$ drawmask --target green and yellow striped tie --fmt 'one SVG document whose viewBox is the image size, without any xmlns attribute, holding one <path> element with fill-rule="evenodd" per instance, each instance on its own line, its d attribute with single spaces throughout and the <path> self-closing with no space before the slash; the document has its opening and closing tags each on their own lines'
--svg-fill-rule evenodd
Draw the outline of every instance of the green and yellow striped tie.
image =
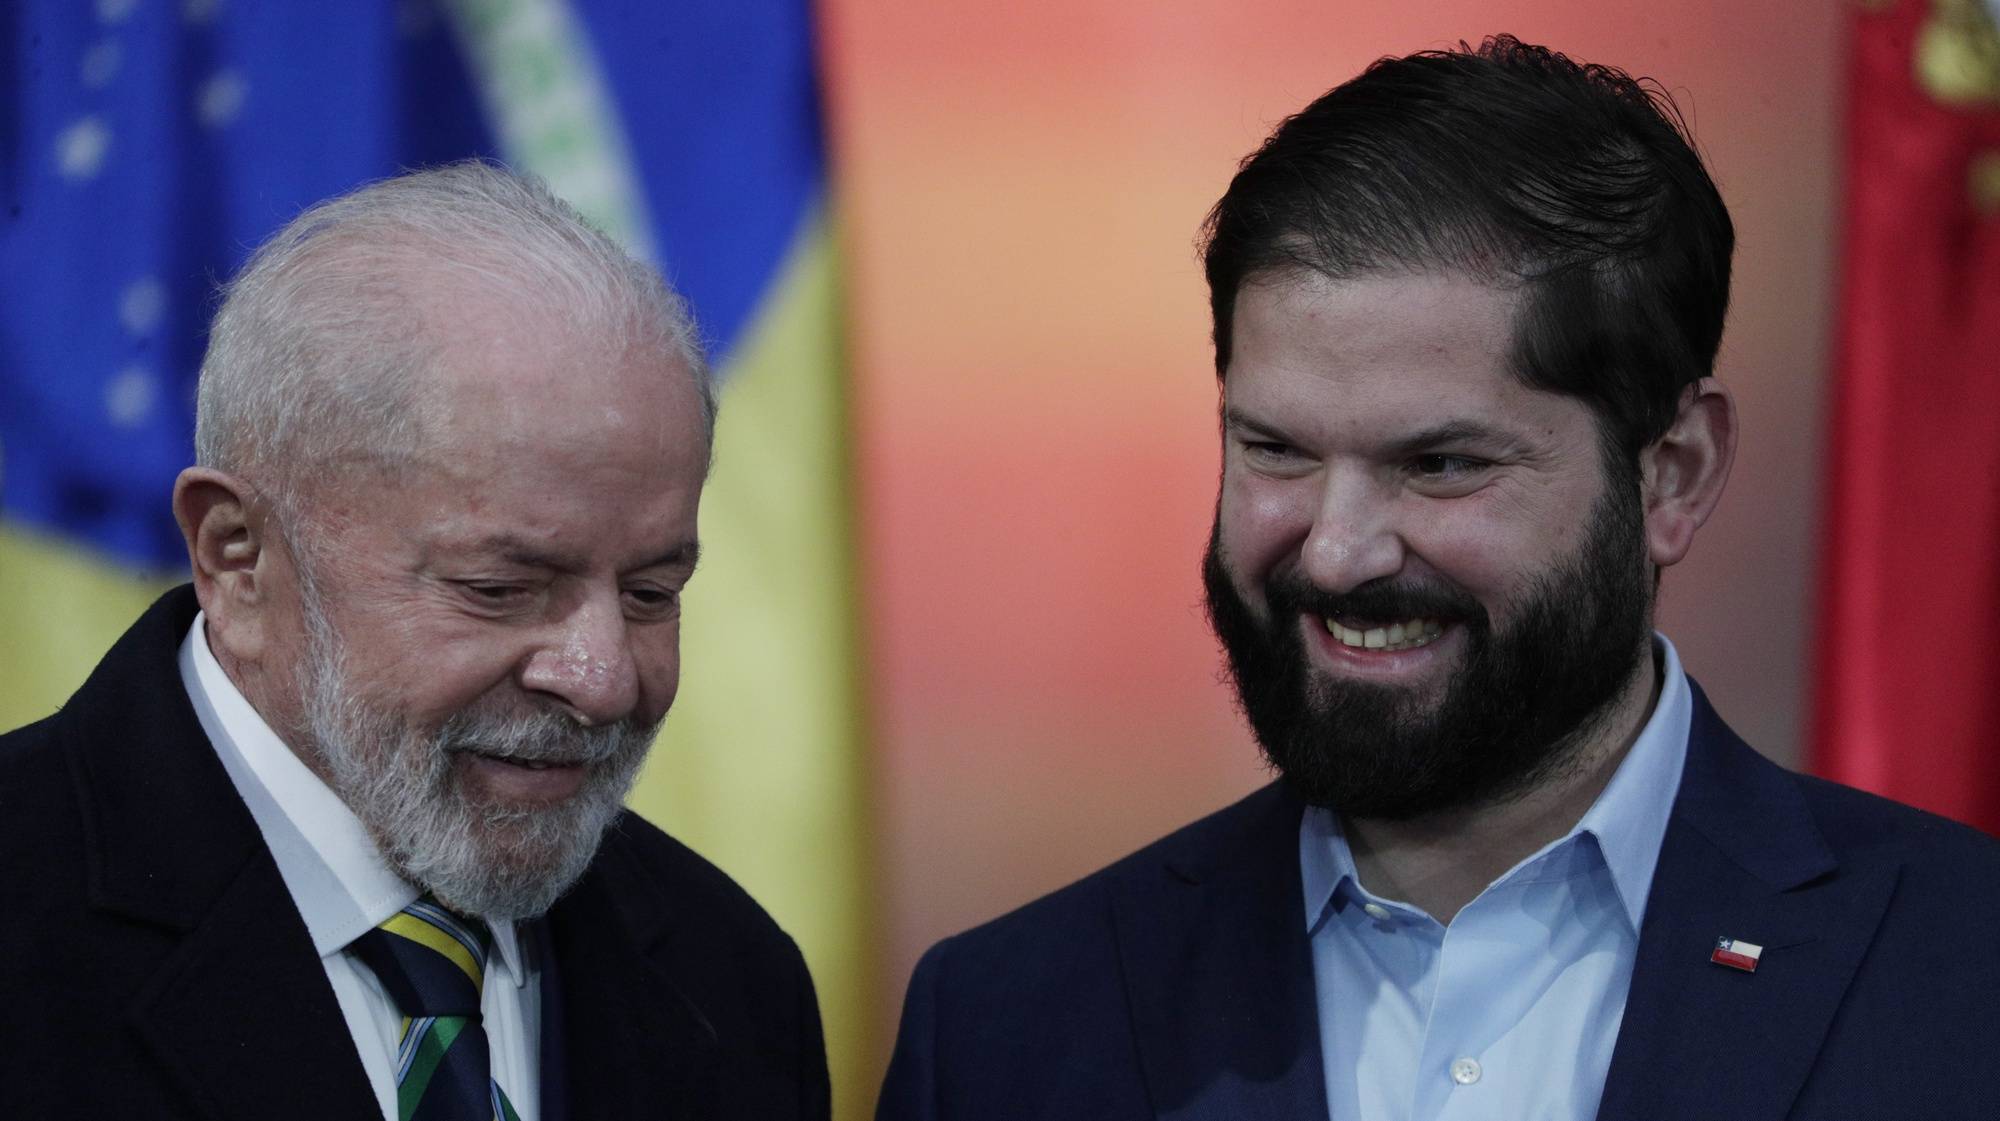
<svg viewBox="0 0 2000 1121">
<path fill-rule="evenodd" d="M 480 995 L 491 936 L 481 923 L 453 914 L 424 896 L 355 941 L 350 948 L 376 974 L 405 1017 L 396 1062 L 399 1121 L 518 1121 L 516 1112 L 490 1074 L 490 1050 L 481 1019 Z"/>
</svg>

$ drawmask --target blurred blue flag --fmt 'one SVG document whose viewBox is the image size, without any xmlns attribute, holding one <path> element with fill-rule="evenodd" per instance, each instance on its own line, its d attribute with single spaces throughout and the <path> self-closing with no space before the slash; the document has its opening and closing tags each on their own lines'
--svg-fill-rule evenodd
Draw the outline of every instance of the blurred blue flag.
<svg viewBox="0 0 2000 1121">
<path fill-rule="evenodd" d="M 0 325 L 0 510 L 7 519 L 82 543 L 138 567 L 177 568 L 183 553 L 164 501 L 174 474 L 191 460 L 192 392 L 214 289 L 263 238 L 308 204 L 401 169 L 478 154 L 535 170 L 640 254 L 659 262 L 693 306 L 715 350 L 727 356 L 823 190 L 824 163 L 809 25 L 804 3 L 427 3 L 398 0 L 328 4 L 194 0 L 29 0 L 0 15 L 6 112 Z"/>
</svg>

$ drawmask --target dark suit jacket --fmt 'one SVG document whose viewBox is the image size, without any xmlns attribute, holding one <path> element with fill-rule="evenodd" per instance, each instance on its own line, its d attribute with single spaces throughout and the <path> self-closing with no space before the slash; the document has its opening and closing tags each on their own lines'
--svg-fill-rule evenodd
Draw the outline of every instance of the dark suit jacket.
<svg viewBox="0 0 2000 1121">
<path fill-rule="evenodd" d="M 1649 898 L 1627 1005 L 1598 1115 L 1602 1119 L 1932 1119 L 2000 1116 L 2000 1089 L 1991 1072 L 2000 1050 L 2000 843 L 1961 826 L 1847 788 L 1786 772 L 1754 753 L 1724 725 L 1697 691 L 1689 753 Z M 1304 927 L 1296 842 L 1302 806 L 1274 785 L 1030 906 L 936 945 L 916 968 L 879 1110 L 880 1121 L 1077 1118 L 1102 1121 L 1326 1118 L 1311 957 Z M 1720 935 L 1766 947 L 1754 974 L 1709 962 Z"/>
<path fill-rule="evenodd" d="M 203 734 L 180 680 L 174 657 L 197 608 L 185 586 L 162 599 L 123 638 L 59 715 L 0 738 L 0 1117 L 25 1118 L 358 1119 L 380 1113 L 321 963 L 256 826 Z M 551 910 L 541 934 L 555 966 L 544 979 L 545 1051 L 544 1118 L 825 1118 L 830 1110 L 824 1052 L 812 983 L 797 948 L 727 876 L 630 813 L 621 818 L 581 882 Z"/>
</svg>

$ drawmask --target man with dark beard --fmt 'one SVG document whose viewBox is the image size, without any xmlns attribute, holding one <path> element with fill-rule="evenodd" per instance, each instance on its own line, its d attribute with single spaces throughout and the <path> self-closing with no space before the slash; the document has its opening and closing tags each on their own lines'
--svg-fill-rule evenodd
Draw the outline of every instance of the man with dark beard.
<svg viewBox="0 0 2000 1121">
<path fill-rule="evenodd" d="M 380 182 L 308 210 L 263 246 L 227 288 L 200 376 L 195 465 L 180 475 L 172 498 L 194 574 L 139 621 L 57 716 L 0 738 L 1 846 L 14 855 L 0 879 L 1 1113 L 25 1117 L 603 1118 L 826 1118 L 829 1092 L 816 1000 L 798 948 L 725 875 L 620 806 L 677 686 L 679 601 L 697 560 L 696 512 L 709 461 L 715 409 L 696 332 L 677 296 L 536 181 L 469 162 Z"/>
<path fill-rule="evenodd" d="M 1542 786 L 1567 756 L 1557 745 L 1580 742 L 1601 731 L 1605 701 L 1630 673 L 1630 652 L 1647 641 L 1651 590 L 1641 547 L 1638 496 L 1608 488 L 1587 520 L 1581 550 L 1536 578 L 1515 625 L 1499 635 L 1477 600 L 1457 586 L 1397 585 L 1374 579 L 1343 595 L 1319 591 L 1296 570 L 1274 577 L 1267 589 L 1268 617 L 1258 615 L 1235 590 L 1221 552 L 1219 532 L 1212 534 L 1201 571 L 1212 623 L 1223 645 L 1242 706 L 1273 766 L 1311 804 L 1334 806 L 1353 818 L 1399 820 L 1478 801 L 1500 801 L 1515 791 Z M 1433 704 L 1416 703 L 1394 686 L 1339 678 L 1314 678 L 1298 628 L 1279 622 L 1301 619 L 1419 619 L 1465 626 L 1466 654 Z"/>
<path fill-rule="evenodd" d="M 1084 880 L 932 949 L 915 970 L 879 1114 L 885 1121 L 962 1119 L 1857 1118 L 1990 1114 L 1980 1063 L 2000 1042 L 2000 846 L 1968 829 L 1772 766 L 1731 734 L 1651 627 L 1655 587 L 1720 500 L 1737 434 L 1730 392 L 1712 377 L 1727 301 L 1732 224 L 1667 95 L 1622 75 L 1503 37 L 1473 48 L 1383 60 L 1290 118 L 1244 164 L 1209 218 L 1204 252 L 1221 389 L 1222 477 L 1203 585 L 1242 708 L 1280 781 Z"/>
</svg>

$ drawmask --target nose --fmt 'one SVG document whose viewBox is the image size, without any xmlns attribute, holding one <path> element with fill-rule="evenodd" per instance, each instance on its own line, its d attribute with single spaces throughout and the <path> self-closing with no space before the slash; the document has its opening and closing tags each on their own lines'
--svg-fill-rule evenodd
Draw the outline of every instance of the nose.
<svg viewBox="0 0 2000 1121">
<path fill-rule="evenodd" d="M 1304 574 L 1319 590 L 1342 595 L 1370 581 L 1399 573 L 1407 558 L 1407 548 L 1396 521 L 1394 497 L 1365 475 L 1330 472 L 1326 475 L 1314 521 L 1301 548 L 1301 564 Z"/>
<path fill-rule="evenodd" d="M 593 593 L 581 597 L 554 625 L 549 639 L 528 657 L 519 676 L 523 689 L 552 699 L 581 724 L 597 725 L 615 722 L 632 714 L 640 699 L 639 677 L 626 620 L 615 588 L 607 594 Z"/>
</svg>

